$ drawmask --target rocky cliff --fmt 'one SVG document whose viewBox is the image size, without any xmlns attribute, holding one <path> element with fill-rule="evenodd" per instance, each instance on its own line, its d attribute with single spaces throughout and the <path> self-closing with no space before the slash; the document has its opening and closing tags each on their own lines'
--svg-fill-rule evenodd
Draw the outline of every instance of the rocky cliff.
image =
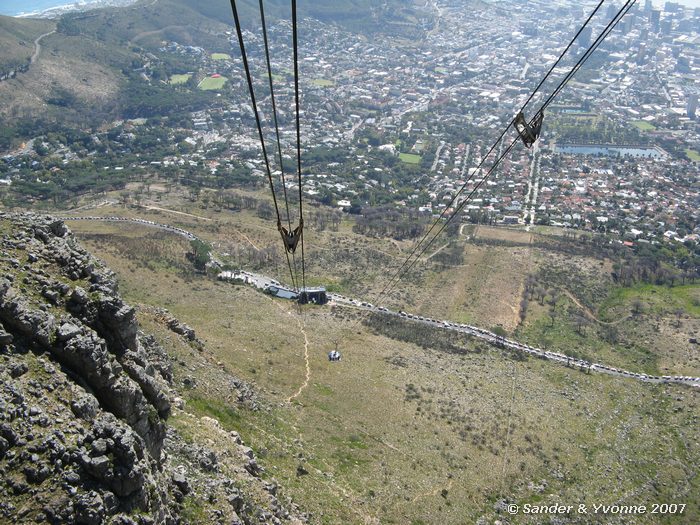
<svg viewBox="0 0 700 525">
<path fill-rule="evenodd" d="M 280 523 L 300 521 L 294 505 L 287 501 L 288 509 L 278 501 L 276 483 L 260 479 L 261 472 L 251 451 L 235 432 L 225 432 L 217 422 L 204 417 L 227 451 L 225 459 L 203 444 L 189 442 L 167 424 L 174 403 L 182 405 L 172 381 L 172 366 L 168 356 L 154 338 L 140 331 L 135 310 L 120 298 L 114 274 L 81 248 L 64 223 L 48 217 L 25 214 L 0 214 L 0 461 L 0 522 L 27 523 L 138 524 L 202 522 L 227 523 Z M 194 341 L 190 327 L 180 336 Z M 176 319 L 170 319 L 171 328 L 180 326 Z"/>
</svg>

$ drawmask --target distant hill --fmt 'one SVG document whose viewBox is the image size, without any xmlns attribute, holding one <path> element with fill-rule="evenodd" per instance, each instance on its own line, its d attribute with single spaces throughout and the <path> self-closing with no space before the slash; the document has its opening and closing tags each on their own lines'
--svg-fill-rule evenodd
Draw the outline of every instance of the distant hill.
<svg viewBox="0 0 700 525">
<path fill-rule="evenodd" d="M 299 3 L 299 16 L 315 18 L 326 23 L 336 24 L 351 30 L 367 33 L 380 32 L 395 32 L 398 24 L 416 21 L 416 11 L 411 0 L 387 0 L 381 3 L 369 0 L 346 0 L 329 2 L 324 0 L 310 0 Z M 206 16 L 230 24 L 231 20 L 231 9 L 229 0 L 215 0 L 204 3 L 194 0 L 176 0 L 180 3 L 188 6 Z M 289 0 L 268 0 L 265 4 L 267 12 L 271 18 L 282 17 L 287 19 L 291 17 L 290 4 Z M 258 3 L 254 0 L 241 0 L 238 5 L 244 23 L 258 23 Z"/>
<path fill-rule="evenodd" d="M 0 130 L 0 151 L 9 149 L 26 138 L 52 130 L 76 127 L 92 127 L 114 119 L 168 114 L 167 108 L 177 107 L 182 114 L 206 107 L 216 95 L 197 90 L 175 89 L 165 83 L 172 74 L 179 74 L 198 67 L 196 61 L 171 54 L 164 57 L 158 50 L 164 40 L 197 47 L 210 51 L 226 51 L 229 44 L 225 33 L 234 30 L 230 4 L 227 0 L 160 0 L 121 8 L 109 8 L 66 14 L 56 21 L 19 19 L 0 16 L 0 78 L 3 70 L 12 71 L 21 66 L 21 74 L 0 83 L 0 117 L 13 117 Z M 319 0 L 300 2 L 300 18 L 310 17 L 367 35 L 387 33 L 415 39 L 422 36 L 421 16 L 408 1 L 389 0 L 379 5 L 369 0 L 348 0 L 330 3 Z M 240 7 L 242 21 L 254 31 L 260 26 L 256 0 L 241 0 Z M 279 18 L 290 19 L 289 1 L 269 0 L 266 4 L 269 21 Z M 148 53 L 155 53 L 160 63 L 149 83 L 140 78 L 139 66 L 151 62 Z M 29 67 L 30 58 L 35 51 L 34 40 L 40 35 L 50 32 L 55 26 L 56 32 L 43 38 L 38 60 Z M 302 34 L 314 29 L 305 21 L 300 29 Z"/>
<path fill-rule="evenodd" d="M 55 25 L 53 21 L 47 20 L 42 20 L 20 19 L 0 15 L 0 49 L 2 49 L 2 53 L 0 53 L 0 77 L 3 77 L 3 72 L 8 70 L 28 63 L 34 51 L 34 40 L 42 34 L 51 30 Z"/>
</svg>

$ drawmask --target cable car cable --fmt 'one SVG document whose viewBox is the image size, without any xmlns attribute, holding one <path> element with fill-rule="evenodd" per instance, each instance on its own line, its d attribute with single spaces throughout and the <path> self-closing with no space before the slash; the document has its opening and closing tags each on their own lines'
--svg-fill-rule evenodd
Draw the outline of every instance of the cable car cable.
<svg viewBox="0 0 700 525">
<path fill-rule="evenodd" d="M 636 0 L 628 0 L 622 7 L 583 55 L 560 83 L 559 85 L 542 105 L 530 123 L 532 125 L 535 120 L 554 99 L 610 33 L 636 2 Z M 414 267 L 416 263 L 429 248 L 440 234 L 471 199 L 476 192 L 515 145 L 518 140 L 517 136 L 502 155 L 500 155 L 486 174 L 465 199 L 461 202 L 443 225 L 406 269 L 396 274 L 380 293 L 380 297 L 388 294 L 401 279 Z M 466 187 L 466 182 L 460 192 Z M 500 138 L 494 146 L 500 142 Z"/>
<path fill-rule="evenodd" d="M 296 0 L 292 0 L 291 4 L 292 8 L 293 57 L 294 61 L 294 75 L 296 116 L 297 164 L 297 169 L 299 193 L 299 222 L 302 257 L 301 263 L 302 267 L 302 283 L 304 292 L 306 288 L 305 269 L 305 249 L 303 223 L 302 173 L 301 168 L 301 142 L 300 119 L 300 99 L 299 78 L 298 55 L 298 35 L 297 12 L 297 5 Z"/>
<path fill-rule="evenodd" d="M 236 0 L 230 0 L 233 15 L 243 63 L 250 96 L 257 127 L 259 138 L 263 152 L 263 156 L 277 219 L 278 229 L 281 225 L 281 219 L 273 182 L 270 165 L 264 138 L 261 121 L 257 105 L 253 83 L 242 33 L 241 24 L 237 7 Z M 287 258 L 290 274 L 294 280 L 293 271 L 289 259 Z"/>
<path fill-rule="evenodd" d="M 289 231 L 292 231 L 291 222 L 291 216 L 287 191 L 281 144 L 276 101 L 274 90 L 268 38 L 263 0 L 259 0 L 259 6 L 261 19 L 267 69 L 273 117 L 277 146 L 278 161 L 280 167 L 282 184 Z M 295 290 L 298 291 L 296 261 L 294 252 L 291 253 L 292 257 L 294 269 L 292 277 L 292 284 Z M 285 253 L 289 267 L 292 267 L 289 260 L 290 256 L 289 251 L 285 249 Z"/>
<path fill-rule="evenodd" d="M 477 167 L 457 193 L 452 198 L 438 218 L 434 221 L 429 229 L 420 241 L 415 246 L 404 262 L 394 274 L 387 285 L 377 296 L 377 298 L 383 296 L 387 287 L 391 284 L 395 277 L 401 273 L 407 263 L 415 254 L 440 221 L 444 218 L 447 212 L 479 171 L 483 165 L 514 123 L 517 117 L 514 117 L 496 140 L 493 145 L 482 159 Z M 605 0 L 601 0 L 574 36 L 522 106 L 518 114 L 522 113 L 540 89 L 562 60 L 571 47 L 602 6 Z"/>
</svg>

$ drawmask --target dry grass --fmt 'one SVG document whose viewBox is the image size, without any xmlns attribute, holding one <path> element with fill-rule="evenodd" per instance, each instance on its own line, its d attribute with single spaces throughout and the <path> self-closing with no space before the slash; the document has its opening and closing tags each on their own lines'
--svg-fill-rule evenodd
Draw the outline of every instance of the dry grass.
<svg viewBox="0 0 700 525">
<path fill-rule="evenodd" d="M 3 51 L 0 57 L 0 70 L 3 63 L 11 60 L 28 61 L 34 52 L 34 40 L 40 35 L 50 31 L 55 25 L 54 21 L 46 20 L 20 19 L 0 15 L 0 47 Z"/>
<path fill-rule="evenodd" d="M 200 398 L 227 403 L 226 369 L 256 384 L 269 409 L 225 422 L 243 433 L 260 457 L 264 466 L 304 508 L 312 512 L 312 523 L 474 523 L 481 515 L 496 520 L 493 503 L 499 496 L 518 501 L 605 503 L 686 500 L 691 509 L 675 523 L 694 523 L 698 516 L 698 479 L 691 468 L 700 458 L 693 421 L 698 414 L 698 399 L 684 391 L 582 373 L 537 360 L 515 361 L 488 347 L 462 356 L 399 341 L 354 323 L 351 312 L 334 312 L 328 308 L 305 307 L 302 319 L 290 303 L 273 300 L 253 290 L 182 273 L 166 238 L 157 259 L 173 259 L 173 264 L 157 264 L 152 271 L 131 259 L 122 250 L 138 232 L 121 232 L 117 224 L 71 223 L 74 230 L 112 234 L 86 243 L 118 273 L 123 294 L 134 303 L 163 306 L 195 328 L 208 344 L 204 355 L 172 338 L 147 311 L 140 316 L 146 327 L 159 333 L 176 359 L 176 382 L 188 375 L 196 378 L 197 388 L 187 392 L 193 403 Z M 468 267 L 448 269 L 443 275 L 427 271 L 425 279 L 451 298 L 447 307 L 423 297 L 420 307 L 437 318 L 436 308 L 458 311 L 465 295 L 484 294 L 483 305 L 489 304 L 488 294 L 509 292 L 516 297 L 517 284 L 490 290 L 507 274 L 515 284 L 526 274 L 527 249 L 476 247 L 464 246 Z M 274 240 L 276 233 L 251 216 L 222 214 L 219 226 L 184 215 L 163 216 L 152 211 L 147 216 L 183 225 L 216 242 L 236 242 L 235 230 L 262 244 Z M 303 322 L 310 341 L 310 384 L 292 404 L 284 402 L 304 381 L 303 339 L 297 321 Z M 314 234 L 314 244 L 330 239 L 352 241 L 352 235 L 343 227 L 339 233 Z M 364 272 L 364 258 L 345 260 L 335 274 L 339 280 L 349 268 Z M 330 364 L 324 355 L 339 337 L 343 362 Z M 323 271 L 334 263 L 333 254 L 314 248 L 328 259 L 314 263 Z M 215 217 L 215 212 L 183 207 L 184 212 Z M 490 267 L 495 276 L 484 278 L 482 264 Z M 361 258 L 370 247 L 347 252 Z M 479 345 L 466 339 L 464 346 L 475 351 Z M 296 476 L 300 463 L 310 474 Z M 468 288 L 485 281 L 477 294 Z M 493 319 L 482 318 L 485 326 L 495 324 Z M 396 246 L 382 247 L 391 254 Z"/>
<path fill-rule="evenodd" d="M 479 239 L 483 239 L 514 242 L 528 244 L 532 242 L 532 233 L 522 230 L 509 228 L 486 226 L 481 225 L 476 228 L 475 234 L 475 238 Z"/>
</svg>

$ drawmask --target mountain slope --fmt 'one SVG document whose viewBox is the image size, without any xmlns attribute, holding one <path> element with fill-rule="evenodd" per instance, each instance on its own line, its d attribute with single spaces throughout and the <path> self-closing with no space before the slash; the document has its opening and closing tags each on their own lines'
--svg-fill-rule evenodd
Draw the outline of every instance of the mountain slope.
<svg viewBox="0 0 700 525">
<path fill-rule="evenodd" d="M 173 381 L 173 362 L 155 338 L 142 332 L 136 320 L 136 310 L 120 299 L 113 273 L 80 247 L 62 222 L 47 217 L 1 214 L 0 219 L 1 250 L 0 257 L 0 468 L 0 522 L 22 523 L 94 524 L 201 523 L 217 519 L 232 523 L 260 523 L 260 516 L 273 523 L 300 523 L 295 507 L 279 503 L 276 483 L 259 479 L 262 472 L 251 449 L 244 446 L 238 434 L 224 431 L 217 421 L 187 413 Z M 208 350 L 189 328 L 167 315 L 169 335 L 198 356 L 205 356 Z M 218 380 L 239 398 L 226 407 L 231 415 L 243 404 L 255 406 L 254 395 L 246 384 L 222 374 Z M 206 440 L 196 432 L 205 427 Z"/>
<path fill-rule="evenodd" d="M 34 40 L 55 28 L 54 22 L 47 20 L 41 20 L 19 19 L 0 15 L 0 48 L 2 52 L 0 56 L 0 79 L 7 75 L 12 71 L 27 67 L 35 50 Z"/>
<path fill-rule="evenodd" d="M 161 108 L 155 114 L 166 115 L 174 107 L 182 114 L 202 109 L 215 102 L 215 94 L 198 90 L 175 89 L 165 83 L 169 74 L 186 72 L 206 66 L 195 58 L 159 52 L 163 40 L 201 47 L 208 51 L 229 51 L 229 40 L 233 25 L 230 4 L 224 0 L 197 2 L 193 0 L 160 0 L 121 8 L 111 8 L 64 15 L 56 24 L 56 32 L 44 38 L 36 62 L 27 65 L 34 48 L 29 38 L 51 31 L 53 22 L 0 18 L 0 43 L 7 44 L 8 53 L 4 62 L 6 70 L 15 69 L 17 63 L 24 64 L 23 71 L 14 78 L 0 82 L 0 115 L 7 121 L 0 131 L 0 151 L 18 145 L 25 139 L 54 130 L 95 127 L 112 120 L 142 116 L 142 100 Z M 364 33 L 385 32 L 419 36 L 415 10 L 397 0 L 392 0 L 377 7 L 367 0 L 354 0 L 329 4 L 315 0 L 300 5 L 300 17 L 308 16 Z M 255 32 L 259 30 L 257 3 L 247 0 L 240 7 L 243 23 Z M 268 16 L 272 22 L 277 17 L 290 18 L 288 3 L 277 0 L 268 3 Z M 153 62 L 157 72 L 144 82 L 139 67 Z M 312 23 L 302 21 L 301 38 L 313 29 Z M 3 62 L 0 58 L 0 78 Z"/>
</svg>

